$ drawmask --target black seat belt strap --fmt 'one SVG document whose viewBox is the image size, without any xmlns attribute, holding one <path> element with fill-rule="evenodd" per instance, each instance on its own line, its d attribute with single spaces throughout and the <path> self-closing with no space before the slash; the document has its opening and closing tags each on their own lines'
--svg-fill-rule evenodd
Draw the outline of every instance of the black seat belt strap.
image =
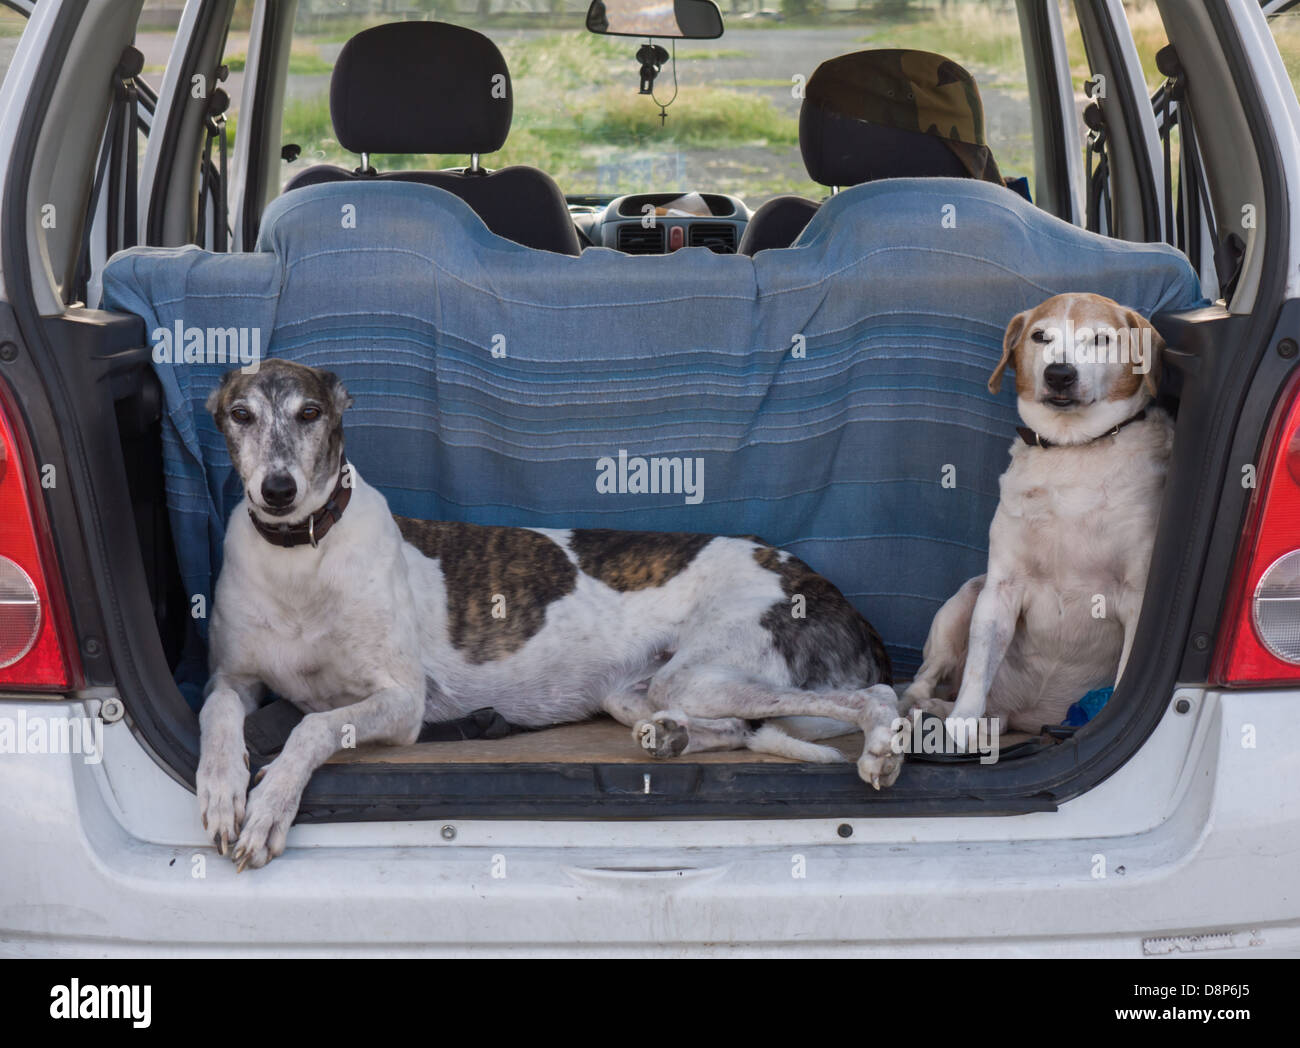
<svg viewBox="0 0 1300 1048">
<path fill-rule="evenodd" d="M 127 47 L 115 71 L 115 120 L 111 121 L 112 147 L 109 168 L 109 202 L 108 253 L 137 244 L 138 146 L 136 139 L 138 115 L 138 89 L 134 80 L 143 67 L 143 54 L 133 47 Z"/>
<path fill-rule="evenodd" d="M 107 175 L 109 185 L 106 211 L 105 242 L 108 255 L 137 243 L 138 147 L 136 136 L 138 125 L 138 88 L 134 79 L 143 68 L 143 54 L 130 45 L 123 52 L 113 73 L 111 102 L 85 221 L 74 297 L 84 300 L 91 273 L 91 243 L 96 215 Z"/>
<path fill-rule="evenodd" d="M 1180 138 L 1181 180 L 1189 179 L 1195 184 L 1195 200 L 1189 195 L 1189 204 L 1199 204 L 1210 232 L 1214 250 L 1213 261 L 1221 293 L 1229 299 L 1240 275 L 1244 256 L 1245 242 L 1234 232 L 1221 236 L 1217 226 L 1213 205 L 1202 177 L 1196 134 L 1189 103 L 1187 75 L 1173 46 L 1167 45 L 1156 54 L 1157 66 L 1168 78 L 1165 88 L 1166 97 L 1178 103 Z M 1185 237 L 1193 245 L 1198 235 L 1200 217 L 1192 215 L 1189 207 L 1189 228 Z M 1170 169 L 1169 148 L 1166 142 L 1166 169 Z M 1191 261 L 1199 267 L 1199 249 Z"/>
<path fill-rule="evenodd" d="M 1086 207 L 1086 228 L 1092 232 L 1102 233 L 1102 216 L 1106 217 L 1106 234 L 1113 235 L 1110 224 L 1109 167 L 1107 151 L 1107 137 L 1104 116 L 1098 102 L 1093 101 L 1084 109 L 1083 118 L 1088 128 L 1086 143 L 1086 160 L 1088 195 Z M 1092 166 L 1096 157 L 1096 167 Z"/>
<path fill-rule="evenodd" d="M 228 92 L 217 86 L 210 95 L 205 121 L 206 132 L 201 163 L 196 238 L 199 245 L 216 252 L 228 251 L 228 206 L 227 195 L 228 127 L 225 115 L 230 103 Z M 207 220 L 209 201 L 212 209 L 212 239 L 208 244 Z M 214 169 L 212 157 L 214 143 L 218 149 L 218 163 Z"/>
</svg>

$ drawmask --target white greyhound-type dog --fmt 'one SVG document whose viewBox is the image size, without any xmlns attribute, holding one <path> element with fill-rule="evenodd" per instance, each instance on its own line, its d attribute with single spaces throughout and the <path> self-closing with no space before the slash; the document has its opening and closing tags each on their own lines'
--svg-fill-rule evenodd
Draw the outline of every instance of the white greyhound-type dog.
<svg viewBox="0 0 1300 1048">
<path fill-rule="evenodd" d="M 1093 294 L 1062 294 L 1014 317 L 1006 330 L 1002 357 L 988 384 L 995 393 L 1007 368 L 1014 367 L 1022 427 L 1000 484 L 1000 500 L 991 525 L 987 574 L 969 579 L 935 616 L 926 642 L 922 667 L 903 695 L 902 707 L 946 716 L 949 734 L 961 747 L 970 748 L 978 718 L 997 719 L 999 728 L 1038 732 L 1043 725 L 1061 723 L 1069 707 L 1092 690 L 1117 683 L 1129 661 L 1141 608 L 1173 436 L 1171 417 L 1150 403 L 1156 391 L 1161 340 L 1147 320 L 1109 299 Z"/>
<path fill-rule="evenodd" d="M 865 736 L 858 774 L 877 789 L 893 785 L 903 760 L 892 740 L 898 708 L 884 647 L 874 630 L 834 587 L 795 558 L 756 539 L 682 534 L 493 527 L 395 518 L 381 496 L 344 457 L 342 414 L 351 401 L 336 375 L 271 359 L 254 374 L 230 371 L 207 401 L 246 492 L 229 523 L 210 625 L 210 679 L 200 717 L 201 749 L 196 786 L 203 824 L 224 855 L 231 844 L 237 866 L 261 866 L 281 853 L 311 773 L 348 742 L 411 744 L 424 724 L 454 718 L 490 704 L 516 726 L 537 727 L 580 721 L 604 711 L 632 729 L 634 738 L 655 757 L 742 748 L 813 761 L 842 760 L 839 750 L 812 742 L 861 728 Z M 305 712 L 276 759 L 263 768 L 251 793 L 243 722 L 269 688 Z"/>
</svg>

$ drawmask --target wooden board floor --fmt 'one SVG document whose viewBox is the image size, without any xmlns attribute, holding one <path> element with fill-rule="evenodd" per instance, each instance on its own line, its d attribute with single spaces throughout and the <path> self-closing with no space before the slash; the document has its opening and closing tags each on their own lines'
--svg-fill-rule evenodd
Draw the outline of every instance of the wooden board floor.
<svg viewBox="0 0 1300 1048">
<path fill-rule="evenodd" d="M 331 759 L 332 763 L 641 763 L 654 760 L 633 739 L 631 729 L 603 716 L 590 721 L 518 734 L 495 740 L 478 739 L 455 742 L 429 742 L 400 747 L 368 746 L 340 752 Z M 797 763 L 789 759 L 743 750 L 693 754 L 688 758 L 691 763 Z M 862 735 L 857 732 L 826 741 L 855 760 L 861 751 Z"/>
<path fill-rule="evenodd" d="M 403 747 L 366 746 L 340 752 L 331 759 L 331 763 L 407 764 L 448 763 L 513 763 L 524 764 L 547 763 L 644 763 L 655 760 L 635 743 L 630 729 L 603 715 L 590 721 L 513 735 L 502 739 L 419 743 Z M 741 750 L 694 754 L 676 760 L 702 764 L 769 764 L 800 763 L 788 758 Z M 840 750 L 850 761 L 855 761 L 862 751 L 862 733 L 854 732 L 823 742 Z M 1003 748 L 1029 736 L 1022 733 L 1002 735 L 1000 743 Z"/>
</svg>

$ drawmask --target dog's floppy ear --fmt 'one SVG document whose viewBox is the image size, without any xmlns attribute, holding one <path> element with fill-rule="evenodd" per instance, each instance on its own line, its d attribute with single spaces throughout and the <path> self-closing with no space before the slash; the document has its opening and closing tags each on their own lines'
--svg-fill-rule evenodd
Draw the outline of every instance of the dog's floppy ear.
<svg viewBox="0 0 1300 1048">
<path fill-rule="evenodd" d="M 233 369 L 223 374 L 219 384 L 210 393 L 205 403 L 205 408 L 212 416 L 218 430 L 223 431 L 230 386 L 235 377 L 240 373 L 239 369 Z"/>
<path fill-rule="evenodd" d="M 990 393 L 997 394 L 1001 388 L 1003 374 L 1011 362 L 1011 358 L 1027 323 L 1029 318 L 1030 311 L 1025 311 L 1014 316 L 1007 327 L 1004 339 L 1002 356 L 989 378 L 988 387 Z"/>
<path fill-rule="evenodd" d="M 340 415 L 353 404 L 353 399 L 344 386 L 338 375 L 328 371 L 321 371 L 321 377 L 325 384 L 327 392 L 331 396 L 336 410 Z"/>
<path fill-rule="evenodd" d="M 1146 369 L 1143 375 L 1143 384 L 1152 399 L 1157 395 L 1161 370 L 1161 357 L 1167 345 L 1152 324 L 1135 311 L 1127 310 L 1125 316 L 1130 332 L 1130 360 L 1137 359 Z M 1143 345 L 1142 336 L 1144 329 L 1151 330 L 1150 359 L 1138 359 L 1133 352 L 1133 344 L 1136 337 L 1137 345 Z"/>
</svg>

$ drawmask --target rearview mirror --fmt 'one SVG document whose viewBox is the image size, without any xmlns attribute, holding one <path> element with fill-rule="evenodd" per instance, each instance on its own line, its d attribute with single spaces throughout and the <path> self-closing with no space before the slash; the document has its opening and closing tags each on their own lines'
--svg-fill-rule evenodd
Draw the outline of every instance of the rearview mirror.
<svg viewBox="0 0 1300 1048">
<path fill-rule="evenodd" d="M 716 39 L 723 34 L 723 25 L 719 7 L 711 0 L 592 0 L 586 18 L 586 28 L 594 34 L 682 39 Z"/>
</svg>

